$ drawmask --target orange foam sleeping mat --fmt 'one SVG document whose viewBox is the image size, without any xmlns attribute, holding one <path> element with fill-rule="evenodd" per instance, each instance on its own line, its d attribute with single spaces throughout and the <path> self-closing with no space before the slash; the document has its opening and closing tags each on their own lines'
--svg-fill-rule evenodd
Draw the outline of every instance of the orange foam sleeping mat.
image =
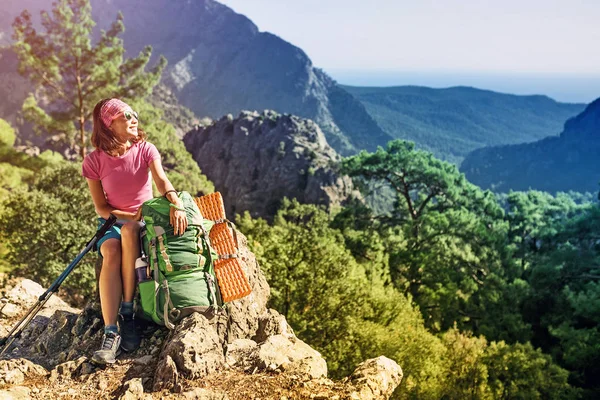
<svg viewBox="0 0 600 400">
<path fill-rule="evenodd" d="M 214 265 L 215 272 L 223 301 L 228 302 L 247 296 L 251 293 L 251 287 L 244 271 L 241 266 L 237 252 L 237 238 L 233 224 L 226 219 L 224 204 L 220 191 L 207 195 L 195 198 L 195 201 L 198 206 L 203 217 L 216 222 L 210 232 L 209 237 L 211 245 L 219 255 L 219 259 L 215 260 Z"/>
</svg>

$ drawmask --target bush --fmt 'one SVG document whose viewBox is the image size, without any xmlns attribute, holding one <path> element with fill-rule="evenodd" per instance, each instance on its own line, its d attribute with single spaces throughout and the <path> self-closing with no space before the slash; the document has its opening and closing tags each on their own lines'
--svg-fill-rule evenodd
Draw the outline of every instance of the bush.
<svg viewBox="0 0 600 400">
<path fill-rule="evenodd" d="M 81 165 L 77 163 L 64 163 L 57 167 L 48 167 L 38 175 L 31 191 L 21 190 L 15 191 L 4 204 L 5 209 L 0 219 L 7 246 L 6 260 L 11 266 L 13 274 L 35 280 L 44 286 L 49 286 L 72 261 L 96 231 L 96 215 L 85 181 L 81 176 Z M 94 265 L 98 256 L 92 253 L 82 259 L 79 264 L 64 283 L 63 287 L 73 294 L 71 301 L 92 294 L 94 289 Z"/>
</svg>

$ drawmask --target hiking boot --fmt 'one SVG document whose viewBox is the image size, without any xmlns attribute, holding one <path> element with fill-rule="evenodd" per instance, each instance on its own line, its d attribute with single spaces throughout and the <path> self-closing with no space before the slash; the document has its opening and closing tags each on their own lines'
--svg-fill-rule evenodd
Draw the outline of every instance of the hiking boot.
<svg viewBox="0 0 600 400">
<path fill-rule="evenodd" d="M 141 341 L 141 335 L 140 330 L 136 323 L 134 315 L 120 315 L 119 321 L 120 325 L 121 337 L 121 347 L 124 351 L 128 352 L 132 352 L 138 349 L 140 345 Z"/>
<path fill-rule="evenodd" d="M 121 341 L 121 336 L 115 333 L 110 332 L 104 334 L 101 347 L 98 351 L 94 352 L 92 359 L 92 362 L 103 365 L 115 363 L 116 359 L 120 352 L 119 348 Z"/>
</svg>

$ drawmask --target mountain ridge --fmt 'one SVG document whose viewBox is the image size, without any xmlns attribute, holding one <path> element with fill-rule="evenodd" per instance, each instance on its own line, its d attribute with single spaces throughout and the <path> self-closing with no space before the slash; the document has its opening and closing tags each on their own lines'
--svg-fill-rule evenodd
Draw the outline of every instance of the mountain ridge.
<svg viewBox="0 0 600 400">
<path fill-rule="evenodd" d="M 489 145 L 531 142 L 547 136 L 556 135 L 560 132 L 565 121 L 583 110 L 585 104 L 575 103 L 560 103 L 544 95 L 518 95 L 498 92 L 466 86 L 456 86 L 440 89 L 412 85 L 408 86 L 378 87 L 357 87 L 341 86 L 359 99 L 365 106 L 371 115 L 387 133 L 397 138 L 414 141 L 419 147 L 433 152 L 437 157 L 458 163 L 472 150 Z"/>
<path fill-rule="evenodd" d="M 489 147 L 476 150 L 469 154 L 462 163 L 461 169 L 469 180 L 485 189 L 489 188 L 501 192 L 533 189 L 547 191 L 553 193 L 564 191 L 597 192 L 600 179 L 600 161 L 598 157 L 600 150 L 600 98 L 588 105 L 583 112 L 565 122 L 563 130 L 559 136 L 546 138 L 532 143 L 504 146 Z"/>
</svg>

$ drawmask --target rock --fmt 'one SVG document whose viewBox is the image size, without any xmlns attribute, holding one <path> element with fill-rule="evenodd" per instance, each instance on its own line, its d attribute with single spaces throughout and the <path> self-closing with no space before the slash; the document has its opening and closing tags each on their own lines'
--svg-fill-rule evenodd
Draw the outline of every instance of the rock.
<svg viewBox="0 0 600 400">
<path fill-rule="evenodd" d="M 20 370 L 16 369 L 12 370 L 10 370 L 2 374 L 2 379 L 6 385 L 18 385 L 24 382 L 25 378 L 25 375 Z"/>
<path fill-rule="evenodd" d="M 351 194 L 355 194 L 351 179 L 346 176 L 341 176 L 333 169 L 331 164 L 341 160 L 340 156 L 327 142 L 319 126 L 310 120 L 291 115 L 282 115 L 272 111 L 266 111 L 261 114 L 242 111 L 236 119 L 222 118 L 209 126 L 190 131 L 184 136 L 184 143 L 204 174 L 219 188 L 223 196 L 226 212 L 230 216 L 248 210 L 253 217 L 273 218 L 283 197 L 296 198 L 302 203 L 318 204 L 333 207 L 343 204 Z"/>
<path fill-rule="evenodd" d="M 275 370 L 280 369 L 290 373 L 298 373 L 314 379 L 327 376 L 327 367 L 326 362 L 319 353 L 298 338 L 288 338 L 282 335 L 270 336 L 259 348 L 254 355 L 255 366 L 263 370 Z"/>
<path fill-rule="evenodd" d="M 283 316 L 273 309 L 269 309 L 259 317 L 259 326 L 255 335 L 252 339 L 258 343 L 264 342 L 269 337 L 275 335 L 282 335 L 289 338 L 295 336 L 294 332 L 287 322 L 284 316 Z"/>
<path fill-rule="evenodd" d="M 216 332 L 207 319 L 202 315 L 194 313 L 181 321 L 171 333 L 160 356 L 159 366 L 156 373 L 155 381 L 165 380 L 160 369 L 165 368 L 166 380 L 171 382 L 172 372 L 168 362 L 162 362 L 170 359 L 176 364 L 176 371 L 189 379 L 198 379 L 216 371 L 224 365 L 223 349 Z"/>
<path fill-rule="evenodd" d="M 239 247 L 238 255 L 243 269 L 247 276 L 252 290 L 251 294 L 241 299 L 231 302 L 228 306 L 230 317 L 229 319 L 225 318 L 217 321 L 217 331 L 221 340 L 230 343 L 237 339 L 251 339 L 255 334 L 259 327 L 259 317 L 265 313 L 270 294 L 270 288 L 263 273 L 260 269 L 253 253 L 248 249 L 247 242 L 247 238 L 239 232 L 237 232 Z M 229 323 L 229 329 L 226 328 Z"/>
<path fill-rule="evenodd" d="M 21 359 L 0 360 L 0 384 L 15 385 L 22 384 L 26 377 L 43 376 L 48 374 L 47 370 L 41 366 L 34 363 L 26 359 L 19 358 Z"/>
<path fill-rule="evenodd" d="M 19 305 L 24 308 L 32 306 L 39 298 L 47 290 L 37 283 L 28 279 L 23 279 L 6 294 L 6 298 L 12 303 Z M 57 296 L 52 296 L 46 303 L 40 314 L 48 316 L 52 315 L 56 309 L 68 310 L 74 313 L 80 311 L 71 307 L 65 302 Z"/>
<path fill-rule="evenodd" d="M 1 312 L 2 316 L 9 318 L 11 318 L 17 316 L 20 312 L 24 310 L 16 305 L 11 303 L 6 303 L 2 308 Z"/>
<path fill-rule="evenodd" d="M 134 394 L 140 394 L 144 392 L 142 380 L 142 378 L 133 378 L 125 383 L 124 385 L 124 389 Z"/>
<path fill-rule="evenodd" d="M 354 372 L 350 377 L 350 382 L 357 389 L 351 394 L 352 398 L 365 399 L 389 399 L 395 389 L 402 381 L 403 373 L 399 365 L 394 361 L 381 355 L 380 357 L 368 360 L 358 365 Z"/>
<path fill-rule="evenodd" d="M 142 378 L 133 378 L 128 381 L 123 385 L 124 393 L 120 398 L 120 400 L 137 400 L 144 397 L 144 390 L 142 380 Z"/>
<path fill-rule="evenodd" d="M 68 378 L 72 377 L 81 366 L 87 361 L 87 357 L 81 357 L 74 361 L 68 361 L 60 364 L 55 367 L 51 372 L 50 376 L 50 380 L 53 381 L 59 378 Z"/>
<path fill-rule="evenodd" d="M 154 358 L 152 355 L 145 355 L 134 360 L 134 364 L 139 365 L 147 365 L 151 363 Z"/>
<path fill-rule="evenodd" d="M 104 391 L 108 388 L 108 383 L 106 379 L 107 378 L 100 378 L 100 379 L 97 383 L 97 385 L 96 385 L 99 390 Z"/>
<path fill-rule="evenodd" d="M 174 387 L 178 384 L 178 374 L 177 367 L 171 356 L 167 355 L 165 358 L 160 361 L 156 369 L 153 390 L 158 391 L 165 389 L 170 389 Z"/>
<path fill-rule="evenodd" d="M 56 357 L 62 352 L 67 349 L 72 345 L 73 339 L 71 332 L 78 318 L 78 314 L 63 310 L 57 310 L 51 317 L 46 328 L 35 341 L 33 345 L 37 351 L 43 355 L 51 357 Z"/>
<path fill-rule="evenodd" d="M 95 369 L 94 365 L 88 362 L 86 362 L 82 364 L 79 372 L 80 375 L 87 375 L 91 374 L 94 370 Z"/>
<path fill-rule="evenodd" d="M 103 327 L 103 323 L 101 319 L 101 314 L 98 303 L 90 302 L 81 313 L 79 313 L 71 332 L 76 337 L 80 337 L 84 340 L 95 335 Z"/>
<path fill-rule="evenodd" d="M 3 390 L 0 390 L 0 400 L 27 400 L 31 398 L 30 393 L 30 389 L 26 387 L 18 386 Z"/>
<path fill-rule="evenodd" d="M 64 351 L 67 347 L 72 346 L 74 340 L 69 331 L 77 316 L 79 310 L 71 307 L 57 296 L 53 296 L 36 315 L 13 343 L 7 353 L 13 358 L 25 357 L 50 369 L 57 361 L 58 354 Z M 5 299 L 10 302 L 5 306 L 15 305 L 24 312 L 37 302 L 40 295 L 46 290 L 33 281 L 26 279 L 20 279 L 11 289 L 10 286 Z"/>
<path fill-rule="evenodd" d="M 248 339 L 238 339 L 227 346 L 227 349 L 225 358 L 228 365 L 232 367 L 238 367 L 243 370 L 247 370 L 251 368 L 252 364 L 251 356 L 257 349 L 258 345 L 255 341 Z"/>
<path fill-rule="evenodd" d="M 218 392 L 213 391 L 201 388 L 196 388 L 192 390 L 182 393 L 181 392 L 181 397 L 191 400 L 227 400 L 229 399 L 226 393 Z"/>
</svg>

